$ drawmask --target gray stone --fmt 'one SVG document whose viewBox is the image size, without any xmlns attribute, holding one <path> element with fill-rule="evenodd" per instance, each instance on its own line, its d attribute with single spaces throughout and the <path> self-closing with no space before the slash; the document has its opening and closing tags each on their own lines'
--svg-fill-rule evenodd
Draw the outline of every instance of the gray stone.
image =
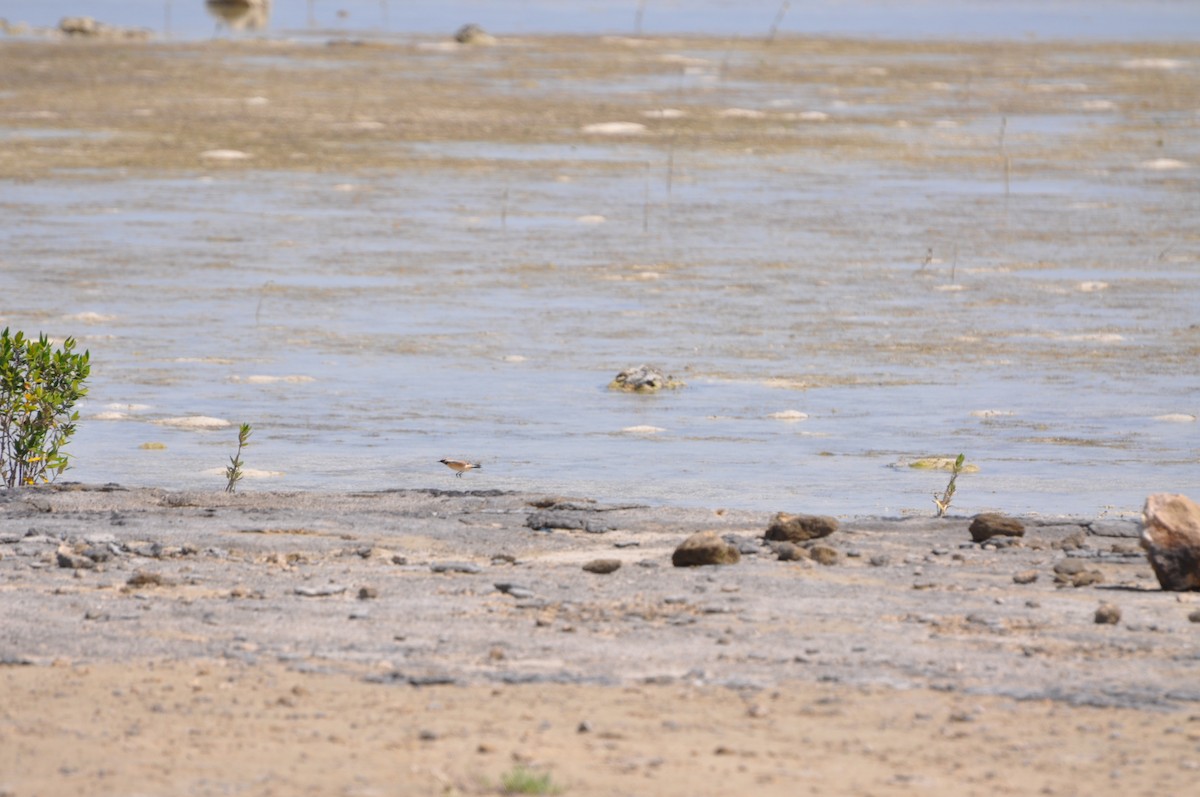
<svg viewBox="0 0 1200 797">
<path fill-rule="evenodd" d="M 612 389 L 643 393 L 650 392 L 656 392 L 664 388 L 671 389 L 683 387 L 684 383 L 656 368 L 644 364 L 623 370 L 607 386 Z"/>
<path fill-rule="evenodd" d="M 430 570 L 435 573 L 455 573 L 476 574 L 482 572 L 482 566 L 468 562 L 439 562 L 430 565 Z"/>
</svg>

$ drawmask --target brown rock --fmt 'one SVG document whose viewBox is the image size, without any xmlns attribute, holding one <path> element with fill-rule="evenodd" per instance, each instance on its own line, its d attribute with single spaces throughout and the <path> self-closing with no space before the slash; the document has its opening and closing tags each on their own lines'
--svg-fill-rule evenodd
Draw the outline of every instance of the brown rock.
<svg viewBox="0 0 1200 797">
<path fill-rule="evenodd" d="M 723 540 L 715 531 L 706 531 L 693 534 L 681 543 L 674 552 L 672 558 L 673 565 L 677 567 L 730 564 L 734 564 L 740 561 L 740 554 L 737 548 Z"/>
<path fill-rule="evenodd" d="M 377 588 L 373 586 L 364 586 L 359 589 L 357 596 L 359 600 L 368 600 L 378 598 L 379 592 Z"/>
<path fill-rule="evenodd" d="M 127 586 L 134 588 L 150 586 L 167 586 L 171 584 L 170 580 L 165 578 L 161 574 L 147 571 L 138 570 L 127 580 Z"/>
<path fill-rule="evenodd" d="M 1200 591 L 1200 506 L 1184 495 L 1160 493 L 1148 496 L 1143 510 L 1141 543 L 1158 580 L 1163 590 L 1182 591 Z"/>
<path fill-rule="evenodd" d="M 1121 616 L 1121 611 L 1119 607 L 1111 604 L 1103 603 L 1097 609 L 1094 616 L 1094 622 L 1097 624 L 1116 624 L 1120 622 Z"/>
<path fill-rule="evenodd" d="M 1089 569 L 1084 561 L 1077 559 L 1066 559 L 1057 563 L 1054 567 L 1056 584 L 1080 587 L 1103 582 L 1103 574 L 1099 570 Z"/>
<path fill-rule="evenodd" d="M 829 566 L 837 564 L 839 559 L 839 554 L 837 550 L 829 546 L 821 545 L 815 545 L 810 548 L 809 552 L 813 560 L 820 564 Z"/>
<path fill-rule="evenodd" d="M 982 542 L 994 536 L 1005 536 L 1020 537 L 1024 536 L 1025 530 L 1023 525 L 1019 520 L 996 513 L 981 513 L 974 518 L 969 528 L 972 538 L 976 542 Z"/>
<path fill-rule="evenodd" d="M 66 546 L 60 546 L 57 552 L 57 563 L 60 568 L 83 569 L 92 569 L 96 567 L 95 561 L 88 557 L 75 552 Z"/>
<path fill-rule="evenodd" d="M 1028 584 L 1036 582 L 1038 578 L 1038 574 L 1036 570 L 1027 570 L 1014 574 L 1013 578 L 1013 582 L 1017 584 Z"/>
<path fill-rule="evenodd" d="M 593 559 L 582 566 L 583 571 L 599 574 L 609 574 L 618 570 L 621 566 L 621 560 L 609 558 Z"/>
<path fill-rule="evenodd" d="M 839 526 L 838 521 L 832 517 L 803 514 L 794 515 L 780 512 L 773 517 L 765 534 L 765 539 L 772 541 L 784 541 L 797 543 L 828 536 L 835 532 Z"/>
</svg>

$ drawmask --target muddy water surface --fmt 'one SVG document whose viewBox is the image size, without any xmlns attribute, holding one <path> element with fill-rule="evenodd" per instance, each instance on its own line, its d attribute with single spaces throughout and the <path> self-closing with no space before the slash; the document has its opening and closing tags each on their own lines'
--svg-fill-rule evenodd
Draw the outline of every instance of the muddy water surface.
<svg viewBox="0 0 1200 797">
<path fill-rule="evenodd" d="M 1188 45 L 951 44 L 794 40 L 771 44 L 711 39 L 529 39 L 466 50 L 435 40 L 347 47 L 277 42 L 89 46 L 15 42 L 0 46 L 9 85 L 0 96 L 1 324 L 81 339 L 96 363 L 71 479 L 219 489 L 240 421 L 255 426 L 244 489 L 466 486 L 435 462 L 445 455 L 483 460 L 470 486 L 581 492 L 613 499 L 861 514 L 928 512 L 947 475 L 907 467 L 915 458 L 964 452 L 980 471 L 961 478 L 955 509 L 1080 514 L 1133 513 L 1151 490 L 1194 490 L 1199 483 L 1200 175 L 1200 48 Z M 679 391 L 632 397 L 604 387 L 620 368 L 654 363 L 688 383 Z M 197 416 L 231 424 L 195 429 Z"/>
</svg>

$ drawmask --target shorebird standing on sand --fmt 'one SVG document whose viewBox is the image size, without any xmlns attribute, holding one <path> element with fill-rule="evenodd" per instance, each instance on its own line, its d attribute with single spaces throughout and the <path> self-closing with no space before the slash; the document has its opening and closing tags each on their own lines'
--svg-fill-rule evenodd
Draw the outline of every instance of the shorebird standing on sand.
<svg viewBox="0 0 1200 797">
<path fill-rule="evenodd" d="M 474 463 L 467 461 L 442 458 L 440 462 L 456 472 L 456 477 L 461 478 L 464 472 L 474 469 L 479 469 L 482 467 L 481 463 Z"/>
</svg>

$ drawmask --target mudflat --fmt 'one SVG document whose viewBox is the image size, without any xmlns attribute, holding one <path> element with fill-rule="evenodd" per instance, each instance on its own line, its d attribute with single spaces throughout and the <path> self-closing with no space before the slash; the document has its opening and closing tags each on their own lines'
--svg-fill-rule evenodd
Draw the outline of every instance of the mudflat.
<svg viewBox="0 0 1200 797">
<path fill-rule="evenodd" d="M 973 542 L 967 517 L 850 518 L 788 562 L 764 538 L 768 513 L 594 503 L 587 498 L 477 489 L 229 494 L 66 484 L 0 496 L 0 612 L 3 616 L 0 786 L 9 794 L 245 793 L 492 794 L 517 772 L 541 773 L 565 794 L 816 794 L 1154 793 L 1188 787 L 1200 762 L 1197 596 L 1160 591 L 1128 519 L 1024 518 L 1025 535 Z M 696 531 L 715 531 L 743 553 L 737 565 L 677 568 L 670 563 L 675 546 Z M 1096 622 L 1102 603 L 1119 608 L 1118 623 Z M 608 574 L 583 569 L 597 559 L 619 560 Z"/>
</svg>

